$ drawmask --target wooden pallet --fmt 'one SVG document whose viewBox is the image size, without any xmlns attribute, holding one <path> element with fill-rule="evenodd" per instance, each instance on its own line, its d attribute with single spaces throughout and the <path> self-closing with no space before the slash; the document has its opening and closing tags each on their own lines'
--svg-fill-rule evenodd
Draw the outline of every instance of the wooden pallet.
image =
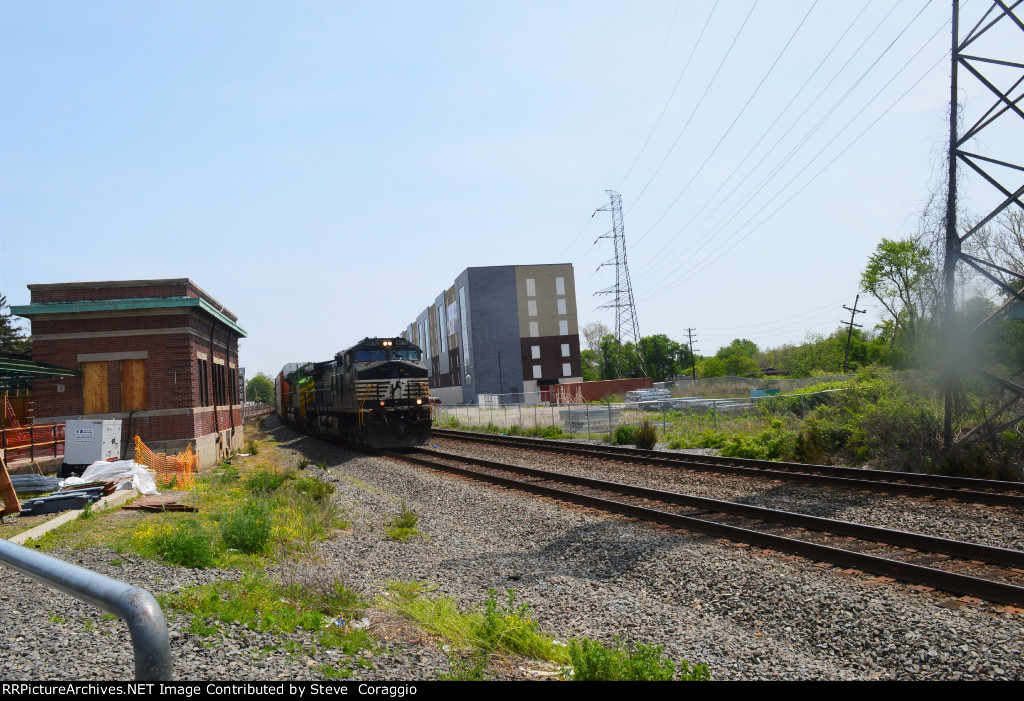
<svg viewBox="0 0 1024 701">
<path fill-rule="evenodd" d="M 21 506 L 9 476 L 7 465 L 2 455 L 0 455 L 0 497 L 3 501 L 3 508 L 0 512 L 0 523 L 5 516 L 17 514 L 21 511 Z"/>
</svg>

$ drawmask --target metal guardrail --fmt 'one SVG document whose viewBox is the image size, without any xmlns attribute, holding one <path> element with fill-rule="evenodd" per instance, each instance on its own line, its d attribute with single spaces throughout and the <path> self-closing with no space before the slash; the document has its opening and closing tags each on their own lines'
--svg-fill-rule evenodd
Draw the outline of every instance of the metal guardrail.
<svg viewBox="0 0 1024 701">
<path fill-rule="evenodd" d="M 173 679 L 168 631 L 163 613 L 155 598 L 147 591 L 19 545 L 0 539 L 0 561 L 21 573 L 39 580 L 52 587 L 119 617 L 128 625 L 133 648 L 136 679 L 142 681 L 169 681 Z"/>
</svg>

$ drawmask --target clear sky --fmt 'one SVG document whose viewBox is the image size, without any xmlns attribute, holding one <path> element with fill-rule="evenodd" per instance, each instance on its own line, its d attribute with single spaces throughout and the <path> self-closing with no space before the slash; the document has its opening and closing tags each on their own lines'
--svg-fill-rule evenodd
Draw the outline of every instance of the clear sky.
<svg viewBox="0 0 1024 701">
<path fill-rule="evenodd" d="M 911 235 L 930 190 L 941 185 L 948 132 L 950 3 L 944 0 L 783 0 L 371 2 L 60 2 L 0 0 L 0 290 L 12 304 L 28 303 L 28 283 L 188 276 L 232 311 L 249 334 L 240 349 L 248 374 L 277 372 L 285 362 L 326 359 L 364 336 L 397 334 L 468 266 L 573 262 L 581 324 L 614 320 L 592 293 L 613 283 L 611 240 L 594 241 L 611 227 L 605 190 L 622 192 L 629 260 L 642 333 L 683 339 L 685 327 L 697 328 L 697 351 L 708 354 L 738 335 L 770 347 L 834 329 L 854 299 L 866 260 L 881 238 Z M 974 150 L 1017 161 L 1024 147 L 1018 123 L 1013 130 L 993 130 Z M 991 32 L 992 56 L 1023 60 L 1020 34 Z M 990 2 L 967 0 L 962 23 L 969 28 Z M 984 93 L 966 85 L 966 109 L 988 107 Z M 866 323 L 878 321 L 878 308 L 869 302 Z"/>
</svg>

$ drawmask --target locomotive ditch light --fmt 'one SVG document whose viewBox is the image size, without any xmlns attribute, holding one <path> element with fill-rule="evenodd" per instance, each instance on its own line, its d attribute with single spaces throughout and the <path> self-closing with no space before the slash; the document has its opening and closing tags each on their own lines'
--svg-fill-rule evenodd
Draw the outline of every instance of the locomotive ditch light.
<svg viewBox="0 0 1024 701">
<path fill-rule="evenodd" d="M 422 399 L 417 399 L 416 402 L 417 405 L 421 405 L 422 403 Z"/>
<path fill-rule="evenodd" d="M 380 401 L 380 406 L 385 406 L 385 401 L 383 400 Z"/>
</svg>

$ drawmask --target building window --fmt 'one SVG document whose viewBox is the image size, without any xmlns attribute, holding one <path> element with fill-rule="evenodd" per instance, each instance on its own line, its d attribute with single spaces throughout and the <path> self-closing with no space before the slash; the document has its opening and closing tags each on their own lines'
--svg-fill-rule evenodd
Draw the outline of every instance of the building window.
<svg viewBox="0 0 1024 701">
<path fill-rule="evenodd" d="M 536 296 L 536 292 L 535 279 L 529 278 L 526 281 L 527 296 Z"/>
<path fill-rule="evenodd" d="M 539 322 L 529 322 L 530 336 L 533 337 L 539 337 Z"/>
<path fill-rule="evenodd" d="M 141 359 L 120 360 L 121 396 L 122 406 L 120 410 L 126 412 L 135 411 L 144 411 L 146 407 L 145 376 L 145 360 Z"/>
<path fill-rule="evenodd" d="M 467 300 L 465 286 L 460 286 L 459 291 L 459 298 L 461 329 L 462 334 L 459 342 L 462 349 L 463 361 L 463 367 L 465 368 L 468 382 L 471 380 L 470 375 L 472 367 L 471 341 L 468 326 L 468 318 L 469 312 L 467 304 Z"/>
<path fill-rule="evenodd" d="M 446 334 L 446 330 L 447 322 L 444 305 L 439 303 L 437 310 L 438 346 L 438 353 L 439 357 L 443 357 L 447 353 Z"/>
<path fill-rule="evenodd" d="M 199 389 L 199 406 L 204 407 L 209 406 L 208 373 L 208 361 L 203 359 L 197 359 L 197 381 Z"/>
<path fill-rule="evenodd" d="M 528 300 L 528 316 L 537 316 L 538 312 L 537 311 L 537 302 L 534 300 Z"/>
<path fill-rule="evenodd" d="M 568 377 L 572 375 L 571 368 L 571 363 L 562 363 L 562 374 L 564 377 Z"/>
<path fill-rule="evenodd" d="M 106 361 L 82 362 L 84 414 L 103 414 L 109 412 L 108 389 L 108 370 Z"/>
<path fill-rule="evenodd" d="M 531 348 L 531 355 L 532 359 L 540 359 L 540 345 L 532 345 Z"/>
<path fill-rule="evenodd" d="M 213 367 L 212 381 L 213 387 L 213 401 L 215 406 L 223 406 L 227 404 L 226 385 L 226 378 L 225 365 L 216 362 Z"/>
<path fill-rule="evenodd" d="M 563 315 L 567 314 L 566 299 L 558 299 L 557 304 L 558 314 Z"/>
<path fill-rule="evenodd" d="M 570 357 L 570 344 L 561 344 L 561 353 L 562 357 Z"/>
<path fill-rule="evenodd" d="M 533 379 L 542 379 L 542 366 L 538 364 L 533 366 Z"/>
<path fill-rule="evenodd" d="M 556 277 L 556 295 L 565 295 L 565 277 Z"/>
<path fill-rule="evenodd" d="M 559 320 L 559 334 L 564 336 L 569 334 L 568 327 L 568 320 Z"/>
</svg>

